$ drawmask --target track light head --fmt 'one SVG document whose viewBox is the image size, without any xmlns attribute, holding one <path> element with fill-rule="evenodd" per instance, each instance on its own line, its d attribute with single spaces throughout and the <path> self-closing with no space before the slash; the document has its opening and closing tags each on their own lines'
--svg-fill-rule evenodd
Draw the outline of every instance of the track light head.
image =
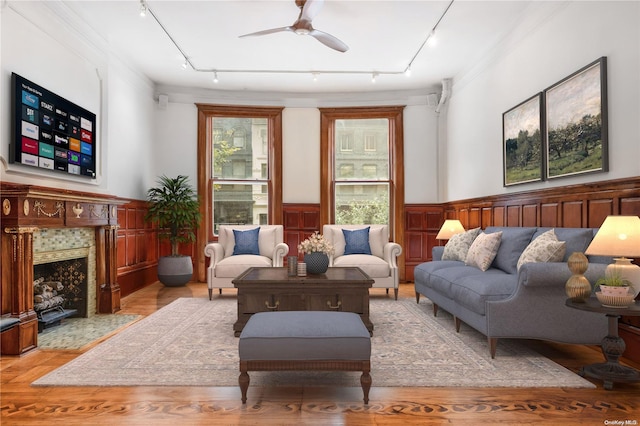
<svg viewBox="0 0 640 426">
<path fill-rule="evenodd" d="M 140 0 L 140 2 L 139 13 L 141 17 L 145 17 L 147 12 L 147 7 L 144 1 L 145 0 Z"/>
</svg>

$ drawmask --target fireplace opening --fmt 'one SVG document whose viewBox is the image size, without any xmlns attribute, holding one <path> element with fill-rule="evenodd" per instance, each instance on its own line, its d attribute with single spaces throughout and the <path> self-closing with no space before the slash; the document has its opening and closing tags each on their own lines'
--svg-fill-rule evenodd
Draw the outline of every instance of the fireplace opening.
<svg viewBox="0 0 640 426">
<path fill-rule="evenodd" d="M 65 260 L 34 265 L 34 309 L 38 318 L 38 328 L 39 332 L 48 327 L 59 325 L 64 318 L 73 317 L 87 317 L 88 283 L 88 257 Z"/>
</svg>

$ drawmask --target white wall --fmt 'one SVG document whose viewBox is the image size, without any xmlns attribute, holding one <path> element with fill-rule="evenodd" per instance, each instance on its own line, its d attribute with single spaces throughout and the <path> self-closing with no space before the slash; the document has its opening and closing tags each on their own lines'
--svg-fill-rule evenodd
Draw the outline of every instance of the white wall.
<svg viewBox="0 0 640 426">
<path fill-rule="evenodd" d="M 155 104 L 153 100 L 153 85 L 149 80 L 123 65 L 98 39 L 77 32 L 79 23 L 66 21 L 58 16 L 43 2 L 3 2 L 0 9 L 1 27 L 0 85 L 2 96 L 0 100 L 0 175 L 1 181 L 30 184 L 141 199 L 145 198 L 146 188 L 154 181 L 155 172 L 150 165 L 155 137 Z M 11 138 L 10 74 L 15 72 L 41 86 L 97 114 L 98 178 L 91 180 L 9 163 L 9 145 Z"/>
<path fill-rule="evenodd" d="M 505 193 L 636 176 L 640 174 L 640 2 L 599 2 L 537 3 L 530 10 L 531 19 L 526 22 L 483 62 L 463 75 L 454 77 L 451 100 L 441 122 L 446 128 L 446 136 L 440 139 L 442 192 L 440 201 L 449 201 Z M 502 159 L 502 113 L 602 56 L 606 56 L 608 63 L 609 172 L 555 179 L 503 188 Z"/>
</svg>

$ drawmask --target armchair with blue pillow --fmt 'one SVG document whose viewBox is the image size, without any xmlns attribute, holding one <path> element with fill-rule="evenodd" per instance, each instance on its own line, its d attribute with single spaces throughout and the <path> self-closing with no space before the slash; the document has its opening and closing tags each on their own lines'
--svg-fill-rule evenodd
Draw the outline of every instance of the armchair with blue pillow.
<svg viewBox="0 0 640 426">
<path fill-rule="evenodd" d="M 397 262 L 397 258 L 402 252 L 401 245 L 389 241 L 389 232 L 388 225 L 344 225 L 328 224 L 323 226 L 323 236 L 334 246 L 334 253 L 330 257 L 329 267 L 359 267 L 375 281 L 373 285 L 374 288 L 386 288 L 388 293 L 390 288 L 394 288 L 394 296 L 397 301 L 398 294 L 399 276 Z"/>
<path fill-rule="evenodd" d="M 234 288 L 232 280 L 250 267 L 282 267 L 284 258 L 289 251 L 288 245 L 283 242 L 283 225 L 221 225 L 219 228 L 218 241 L 207 244 L 204 250 L 206 256 L 210 258 L 210 263 L 207 269 L 207 281 L 210 301 L 212 297 L 212 290 L 218 287 L 220 295 L 223 288 Z"/>
</svg>

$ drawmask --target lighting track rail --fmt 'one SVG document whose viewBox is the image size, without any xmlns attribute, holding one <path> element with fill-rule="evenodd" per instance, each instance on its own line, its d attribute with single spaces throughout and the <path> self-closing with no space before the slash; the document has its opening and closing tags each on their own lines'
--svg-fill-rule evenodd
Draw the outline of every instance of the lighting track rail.
<svg viewBox="0 0 640 426">
<path fill-rule="evenodd" d="M 213 75 L 213 81 L 217 83 L 219 74 L 231 74 L 235 73 L 252 74 L 306 74 L 311 75 L 315 81 L 319 75 L 370 75 L 374 83 L 376 78 L 381 75 L 409 75 L 412 65 L 425 46 L 434 38 L 437 28 L 453 4 L 455 0 L 451 0 L 444 10 L 436 23 L 421 44 L 404 69 L 400 71 L 386 70 L 388 71 L 371 70 L 367 71 L 361 70 L 301 70 L 261 69 L 235 69 L 213 68 L 199 68 L 194 65 L 184 51 L 179 45 L 146 2 L 145 0 L 140 0 L 140 15 L 145 16 L 147 12 L 149 13 L 183 57 L 184 59 L 183 68 L 190 67 L 193 71 L 205 73 L 209 73 Z"/>
</svg>

